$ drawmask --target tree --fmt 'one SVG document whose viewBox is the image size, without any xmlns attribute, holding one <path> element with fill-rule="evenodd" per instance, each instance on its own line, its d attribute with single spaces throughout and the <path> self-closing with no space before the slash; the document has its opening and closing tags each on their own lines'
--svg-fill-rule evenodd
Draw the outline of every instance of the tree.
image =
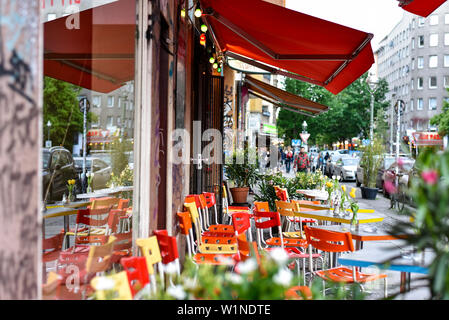
<svg viewBox="0 0 449 320">
<path fill-rule="evenodd" d="M 444 101 L 443 107 L 441 113 L 434 116 L 430 121 L 431 124 L 434 125 L 438 126 L 438 132 L 440 136 L 442 136 L 449 135 L 449 103 L 446 101 Z M 449 93 L 449 89 L 445 89 L 448 91 Z"/>
<path fill-rule="evenodd" d="M 308 131 L 311 135 L 309 139 L 311 144 L 330 144 L 337 141 L 344 141 L 356 136 L 365 137 L 369 137 L 370 117 L 370 108 L 371 96 L 368 84 L 366 81 L 368 74 L 366 73 L 336 96 L 332 94 L 322 87 L 288 78 L 285 81 L 285 90 L 329 107 L 328 111 L 314 118 L 298 114 L 284 109 L 279 112 L 279 116 L 277 121 L 277 125 L 280 135 L 285 135 L 287 144 L 293 139 L 298 139 L 299 134 L 302 130 L 302 123 L 305 119 L 308 124 Z M 381 79 L 374 90 L 374 120 L 378 118 L 379 110 L 387 107 L 388 103 L 385 99 L 385 95 L 388 90 L 388 83 L 383 79 Z"/>
<path fill-rule="evenodd" d="M 77 133 L 83 131 L 83 113 L 80 111 L 78 98 L 81 88 L 66 82 L 48 77 L 44 77 L 43 108 L 43 119 L 44 133 L 43 137 L 45 141 L 48 138 L 47 123 L 50 119 L 51 124 L 50 133 L 50 138 L 54 146 L 62 146 L 71 151 L 73 147 L 74 138 Z M 95 116 L 89 112 L 87 118 L 89 124 Z"/>
</svg>

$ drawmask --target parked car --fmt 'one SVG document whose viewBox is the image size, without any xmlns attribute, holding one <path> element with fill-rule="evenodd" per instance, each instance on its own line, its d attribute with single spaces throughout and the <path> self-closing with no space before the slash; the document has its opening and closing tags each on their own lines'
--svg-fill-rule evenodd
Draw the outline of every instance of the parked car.
<svg viewBox="0 0 449 320">
<path fill-rule="evenodd" d="M 348 157 L 347 156 L 346 154 L 343 154 L 337 151 L 331 151 L 333 152 L 329 154 L 331 155 L 330 161 L 327 162 L 326 169 L 326 173 L 329 177 L 333 177 L 331 176 L 335 175 L 335 169 L 337 161 L 344 157 Z"/>
<path fill-rule="evenodd" d="M 360 160 L 360 159 L 352 157 L 348 156 L 350 157 L 343 157 L 339 159 L 336 163 L 334 170 L 334 175 L 339 176 L 340 176 L 341 181 L 350 180 L 355 180 L 356 178 L 356 174 L 357 166 Z"/>
<path fill-rule="evenodd" d="M 86 169 L 87 173 L 93 173 L 94 175 L 92 179 L 92 188 L 95 190 L 107 188 L 107 184 L 111 178 L 112 169 L 110 165 L 101 159 L 93 157 L 86 157 Z M 74 159 L 76 168 L 79 175 L 81 176 L 82 172 L 83 164 L 83 157 L 75 157 Z"/>
<path fill-rule="evenodd" d="M 414 166 L 415 160 L 410 158 L 401 157 L 402 164 L 399 168 L 399 175 L 400 173 L 399 183 L 402 187 L 407 188 L 409 184 L 409 176 Z M 388 191 L 384 186 L 385 182 L 387 181 L 395 183 L 396 175 L 396 167 L 398 167 L 398 163 L 395 159 L 393 162 L 383 173 L 382 182 L 383 180 L 383 196 L 389 197 L 390 195 Z"/>
<path fill-rule="evenodd" d="M 80 182 L 71 153 L 66 149 L 62 147 L 53 147 L 51 148 L 45 148 L 42 150 L 43 168 L 42 178 L 43 188 L 43 199 L 50 201 L 58 201 L 62 200 L 64 194 L 68 195 L 67 180 L 75 180 L 75 194 L 80 190 Z M 48 189 L 48 195 L 46 196 Z"/>
</svg>

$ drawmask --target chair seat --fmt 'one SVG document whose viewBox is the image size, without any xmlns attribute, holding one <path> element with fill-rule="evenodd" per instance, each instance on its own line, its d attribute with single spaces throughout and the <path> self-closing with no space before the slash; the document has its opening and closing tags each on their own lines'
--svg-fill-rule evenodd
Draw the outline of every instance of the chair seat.
<svg viewBox="0 0 449 320">
<path fill-rule="evenodd" d="M 336 268 L 319 271 L 316 272 L 316 275 L 325 280 L 328 280 L 336 282 L 349 283 L 353 283 L 354 281 L 353 274 L 353 270 L 346 267 L 338 267 Z M 369 274 L 363 273 L 356 271 L 356 282 L 361 283 L 365 283 L 367 282 L 385 278 L 388 276 L 384 274 Z"/>
<path fill-rule="evenodd" d="M 233 234 L 235 233 L 234 228 L 232 225 L 220 224 L 216 224 L 218 225 L 211 225 L 208 230 L 208 232 L 215 233 L 224 233 Z"/>
<path fill-rule="evenodd" d="M 99 235 L 105 235 L 106 233 L 106 228 L 96 227 L 94 227 L 90 229 L 90 232 L 86 232 L 89 230 L 86 228 L 78 229 L 77 236 Z M 65 233 L 66 235 L 73 236 L 75 235 L 75 229 L 73 229 Z"/>
<path fill-rule="evenodd" d="M 290 222 L 298 223 L 302 222 L 308 224 L 306 223 L 316 224 L 317 222 L 317 220 L 313 219 L 309 219 L 297 217 L 287 217 Z"/>
<path fill-rule="evenodd" d="M 309 245 L 307 245 L 307 241 L 305 239 L 289 238 L 284 238 L 283 241 L 283 245 L 286 247 L 301 247 L 305 248 Z M 267 240 L 266 241 L 267 244 L 271 246 L 279 246 L 281 245 L 281 241 L 279 237 L 274 237 Z"/>
<path fill-rule="evenodd" d="M 215 235 L 209 236 L 205 236 L 203 235 L 201 239 L 202 241 L 202 243 L 215 244 L 235 244 L 237 243 L 237 239 L 234 234 L 226 234 L 223 236 L 219 236 Z"/>
<path fill-rule="evenodd" d="M 285 240 L 285 238 L 292 239 L 305 239 L 305 235 L 304 233 L 301 237 L 301 232 L 297 231 L 293 232 L 283 232 L 283 236 Z"/>
<path fill-rule="evenodd" d="M 234 258 L 235 254 L 210 254 L 198 253 L 193 256 L 193 258 L 194 262 L 198 264 L 222 265 L 230 265 L 228 266 L 234 265 L 235 261 Z"/>
<path fill-rule="evenodd" d="M 288 255 L 289 258 L 292 259 L 299 259 L 308 258 L 311 256 L 307 253 L 303 253 L 299 248 L 295 247 L 286 247 L 284 249 Z M 265 251 L 268 252 L 269 252 L 275 249 L 277 249 L 280 247 L 276 247 L 272 248 L 266 248 Z M 318 258 L 322 256 L 319 254 L 312 254 L 312 258 Z"/>
</svg>

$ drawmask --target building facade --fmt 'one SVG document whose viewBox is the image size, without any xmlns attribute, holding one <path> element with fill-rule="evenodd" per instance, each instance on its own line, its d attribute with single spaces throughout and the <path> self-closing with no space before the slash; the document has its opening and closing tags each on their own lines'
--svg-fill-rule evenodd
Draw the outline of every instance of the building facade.
<svg viewBox="0 0 449 320">
<path fill-rule="evenodd" d="M 392 102 L 388 113 L 388 120 L 394 136 L 396 132 L 396 115 L 392 107 L 399 99 L 405 101 L 405 109 L 401 118 L 400 132 L 401 136 L 408 135 L 415 131 L 434 131 L 438 129 L 430 124 L 430 119 L 442 111 L 443 102 L 447 100 L 449 95 L 446 89 L 449 87 L 449 3 L 445 3 L 429 16 L 424 18 L 405 12 L 401 20 L 381 42 L 379 48 L 376 52 L 378 77 L 386 79 L 389 85 L 389 91 L 386 98 Z"/>
</svg>

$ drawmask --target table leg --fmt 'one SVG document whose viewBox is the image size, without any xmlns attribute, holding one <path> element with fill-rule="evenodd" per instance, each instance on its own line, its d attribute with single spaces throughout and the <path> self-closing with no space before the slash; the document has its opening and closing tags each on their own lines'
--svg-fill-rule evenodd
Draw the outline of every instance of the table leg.
<svg viewBox="0 0 449 320">
<path fill-rule="evenodd" d="M 69 216 L 65 216 L 63 217 L 64 221 L 64 233 L 67 233 L 70 229 Z M 64 249 L 68 249 L 70 246 L 70 238 L 69 236 L 65 237 L 67 238 Z"/>
<path fill-rule="evenodd" d="M 410 273 L 406 272 L 401 272 L 401 277 L 400 292 L 403 293 L 404 293 L 410 290 L 410 284 L 411 278 Z"/>
</svg>

